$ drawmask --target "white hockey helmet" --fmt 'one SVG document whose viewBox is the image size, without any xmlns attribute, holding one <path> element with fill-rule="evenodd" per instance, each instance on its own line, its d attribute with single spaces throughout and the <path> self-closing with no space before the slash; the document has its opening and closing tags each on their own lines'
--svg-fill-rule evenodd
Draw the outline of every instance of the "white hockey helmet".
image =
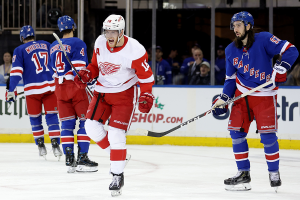
<svg viewBox="0 0 300 200">
<path fill-rule="evenodd" d="M 120 15 L 118 15 L 112 14 L 105 19 L 103 23 L 103 33 L 106 30 L 118 30 L 119 32 L 119 33 L 118 39 L 117 44 L 124 35 L 125 29 L 125 22 L 124 18 Z M 123 30 L 123 34 L 121 35 L 120 35 L 122 30 Z"/>
</svg>

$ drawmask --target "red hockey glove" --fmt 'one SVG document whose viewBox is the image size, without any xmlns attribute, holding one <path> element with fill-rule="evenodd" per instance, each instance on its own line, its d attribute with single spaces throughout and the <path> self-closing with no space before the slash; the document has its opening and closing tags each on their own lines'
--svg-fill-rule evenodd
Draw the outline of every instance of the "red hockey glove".
<svg viewBox="0 0 300 200">
<path fill-rule="evenodd" d="M 153 95 L 154 94 L 148 93 L 142 93 L 139 98 L 138 103 L 139 101 L 139 111 L 143 113 L 149 113 L 150 109 L 151 110 L 153 103 L 154 99 L 155 99 Z"/>
<path fill-rule="evenodd" d="M 272 78 L 271 78 L 274 84 L 275 83 L 277 87 L 278 83 L 282 83 L 286 82 L 287 78 L 287 69 L 283 66 L 281 66 L 281 63 L 277 62 L 274 66 L 272 76 Z"/>
<path fill-rule="evenodd" d="M 17 95 L 17 91 L 16 88 L 13 92 L 9 92 L 7 89 L 6 92 L 5 96 L 6 102 L 15 102 Z"/>
<path fill-rule="evenodd" d="M 82 69 L 78 72 L 78 73 L 81 78 L 81 81 L 77 75 L 75 76 L 74 81 L 78 88 L 83 89 L 88 85 L 85 83 L 92 81 L 92 74 L 88 69 L 84 68 Z"/>
<path fill-rule="evenodd" d="M 221 94 L 214 100 L 212 104 L 213 114 L 220 115 L 226 113 L 228 109 L 228 105 L 224 106 L 226 107 L 222 106 L 221 105 L 229 101 L 230 99 L 227 95 L 222 93 L 223 94 Z"/>
</svg>

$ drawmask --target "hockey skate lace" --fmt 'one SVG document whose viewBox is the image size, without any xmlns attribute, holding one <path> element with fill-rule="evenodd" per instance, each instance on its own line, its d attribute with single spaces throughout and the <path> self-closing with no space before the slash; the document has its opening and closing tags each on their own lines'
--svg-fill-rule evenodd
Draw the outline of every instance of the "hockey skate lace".
<svg viewBox="0 0 300 200">
<path fill-rule="evenodd" d="M 279 179 L 279 173 L 275 173 L 277 172 L 274 173 L 270 173 L 270 179 L 273 181 L 278 181 Z"/>
<path fill-rule="evenodd" d="M 239 175 L 243 172 L 242 171 L 238 171 L 236 175 L 231 178 L 237 178 L 235 177 L 241 176 Z"/>
<path fill-rule="evenodd" d="M 118 176 L 113 176 L 112 185 L 113 186 L 114 185 L 119 186 L 120 178 L 122 177 Z"/>
</svg>

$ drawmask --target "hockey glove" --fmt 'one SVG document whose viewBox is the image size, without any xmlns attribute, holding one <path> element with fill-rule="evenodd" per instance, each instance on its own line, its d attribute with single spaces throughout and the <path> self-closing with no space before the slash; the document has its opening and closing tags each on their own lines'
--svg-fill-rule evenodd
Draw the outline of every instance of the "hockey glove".
<svg viewBox="0 0 300 200">
<path fill-rule="evenodd" d="M 17 91 L 16 88 L 13 92 L 9 92 L 7 89 L 6 92 L 5 96 L 6 102 L 15 102 L 17 95 Z"/>
<path fill-rule="evenodd" d="M 149 113 L 149 112 L 151 109 L 153 104 L 154 98 L 153 94 L 149 93 L 142 93 L 139 98 L 138 103 L 139 101 L 139 107 L 138 107 L 140 112 L 145 113 Z"/>
<path fill-rule="evenodd" d="M 273 69 L 272 78 L 271 78 L 274 84 L 276 84 L 277 87 L 278 85 L 278 83 L 282 83 L 286 82 L 287 78 L 287 68 L 283 66 L 277 61 L 276 60 L 276 64 L 275 64 Z"/>
<path fill-rule="evenodd" d="M 77 75 L 75 76 L 74 81 L 78 88 L 83 89 L 86 87 L 88 82 L 92 81 L 92 74 L 88 69 L 84 68 L 82 69 L 78 72 L 78 73 L 81 78 L 81 81 Z"/>
<path fill-rule="evenodd" d="M 220 115 L 221 115 L 227 112 L 228 108 L 228 105 L 224 106 L 220 106 L 222 105 L 230 100 L 230 99 L 227 95 L 222 93 L 223 94 L 221 94 L 213 101 L 212 106 L 213 114 Z"/>
</svg>

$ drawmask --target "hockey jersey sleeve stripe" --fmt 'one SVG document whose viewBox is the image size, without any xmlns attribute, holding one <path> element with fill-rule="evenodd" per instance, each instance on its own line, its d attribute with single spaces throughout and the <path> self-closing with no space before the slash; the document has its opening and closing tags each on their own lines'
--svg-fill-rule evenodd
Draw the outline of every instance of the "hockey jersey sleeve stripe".
<svg viewBox="0 0 300 200">
<path fill-rule="evenodd" d="M 235 73 L 231 76 L 227 76 L 226 74 L 226 79 L 224 80 L 233 79 L 235 80 L 236 78 L 236 73 Z"/>
<path fill-rule="evenodd" d="M 70 62 L 75 66 L 75 64 L 79 64 L 86 65 L 86 62 L 84 61 L 79 60 L 75 60 Z"/>
<path fill-rule="evenodd" d="M 47 83 L 46 84 L 38 86 L 39 85 L 33 86 L 28 86 L 30 87 L 26 86 L 24 87 L 24 91 L 27 91 L 35 89 L 42 89 L 49 86 L 50 87 L 54 87 L 55 85 L 55 83 L 50 83 L 52 84 Z"/>
<path fill-rule="evenodd" d="M 292 43 L 286 42 L 282 48 L 280 52 L 280 56 L 281 55 L 287 50 L 291 47 L 294 47 L 294 45 L 290 44 Z"/>
<path fill-rule="evenodd" d="M 143 79 L 138 79 L 140 83 L 150 83 L 154 81 L 154 78 L 153 73 L 149 78 Z"/>
<path fill-rule="evenodd" d="M 92 62 L 88 65 L 87 69 L 91 71 L 92 75 L 92 77 L 93 79 L 98 76 L 99 76 L 99 70 L 97 60 L 97 52 L 96 54 L 95 49 L 93 53 Z"/>
</svg>

